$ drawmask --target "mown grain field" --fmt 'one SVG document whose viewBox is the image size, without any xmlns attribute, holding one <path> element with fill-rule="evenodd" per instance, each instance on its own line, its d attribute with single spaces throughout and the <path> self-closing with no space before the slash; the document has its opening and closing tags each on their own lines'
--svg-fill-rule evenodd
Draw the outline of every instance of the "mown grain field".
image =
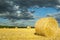
<svg viewBox="0 0 60 40">
<path fill-rule="evenodd" d="M 35 29 L 33 28 L 27 29 L 29 28 L 0 28 L 0 40 L 60 40 L 60 28 L 58 31 L 57 35 L 55 39 L 46 37 L 45 36 L 37 35 L 33 34 L 35 33 Z"/>
</svg>

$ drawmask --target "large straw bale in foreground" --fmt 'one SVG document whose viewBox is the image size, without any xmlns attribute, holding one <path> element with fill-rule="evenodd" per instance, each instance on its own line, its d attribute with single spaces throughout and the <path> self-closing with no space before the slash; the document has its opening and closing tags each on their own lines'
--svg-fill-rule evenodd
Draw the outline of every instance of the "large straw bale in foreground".
<svg viewBox="0 0 60 40">
<path fill-rule="evenodd" d="M 58 27 L 58 23 L 57 22 L 54 18 L 50 17 L 46 17 L 48 18 L 42 18 L 36 22 L 35 27 L 36 34 L 44 35 L 48 37 L 55 37 L 57 32 Z"/>
</svg>

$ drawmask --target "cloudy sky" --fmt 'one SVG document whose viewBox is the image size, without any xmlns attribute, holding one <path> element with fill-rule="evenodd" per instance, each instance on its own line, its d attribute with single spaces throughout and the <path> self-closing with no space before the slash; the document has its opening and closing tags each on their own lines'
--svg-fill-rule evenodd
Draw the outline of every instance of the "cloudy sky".
<svg viewBox="0 0 60 40">
<path fill-rule="evenodd" d="M 60 13 L 60 0 L 0 0 L 0 25 L 14 25 L 21 26 L 25 26 L 29 25 L 34 26 L 35 22 L 39 19 L 43 17 L 45 17 L 49 14 L 55 15 L 53 14 L 58 14 L 59 11 Z"/>
</svg>

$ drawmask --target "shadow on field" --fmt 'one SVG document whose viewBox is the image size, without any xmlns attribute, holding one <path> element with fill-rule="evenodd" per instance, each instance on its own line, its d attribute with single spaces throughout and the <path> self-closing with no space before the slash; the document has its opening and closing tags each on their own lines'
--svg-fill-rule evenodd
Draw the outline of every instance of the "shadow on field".
<svg viewBox="0 0 60 40">
<path fill-rule="evenodd" d="M 45 37 L 45 35 L 41 34 L 33 33 L 38 36 L 41 36 Z"/>
</svg>

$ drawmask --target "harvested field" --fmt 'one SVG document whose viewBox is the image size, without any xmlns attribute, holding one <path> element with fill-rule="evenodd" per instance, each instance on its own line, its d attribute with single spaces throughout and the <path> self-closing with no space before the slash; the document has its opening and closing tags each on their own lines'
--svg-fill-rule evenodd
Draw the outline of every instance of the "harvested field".
<svg viewBox="0 0 60 40">
<path fill-rule="evenodd" d="M 33 28 L 27 29 L 29 28 L 9 28 L 11 29 L 7 28 L 0 28 L 0 40 L 60 40 L 60 29 L 58 30 L 57 37 L 55 39 L 46 37 L 41 35 L 35 35 L 34 32 L 35 34 L 35 29 Z"/>
</svg>

